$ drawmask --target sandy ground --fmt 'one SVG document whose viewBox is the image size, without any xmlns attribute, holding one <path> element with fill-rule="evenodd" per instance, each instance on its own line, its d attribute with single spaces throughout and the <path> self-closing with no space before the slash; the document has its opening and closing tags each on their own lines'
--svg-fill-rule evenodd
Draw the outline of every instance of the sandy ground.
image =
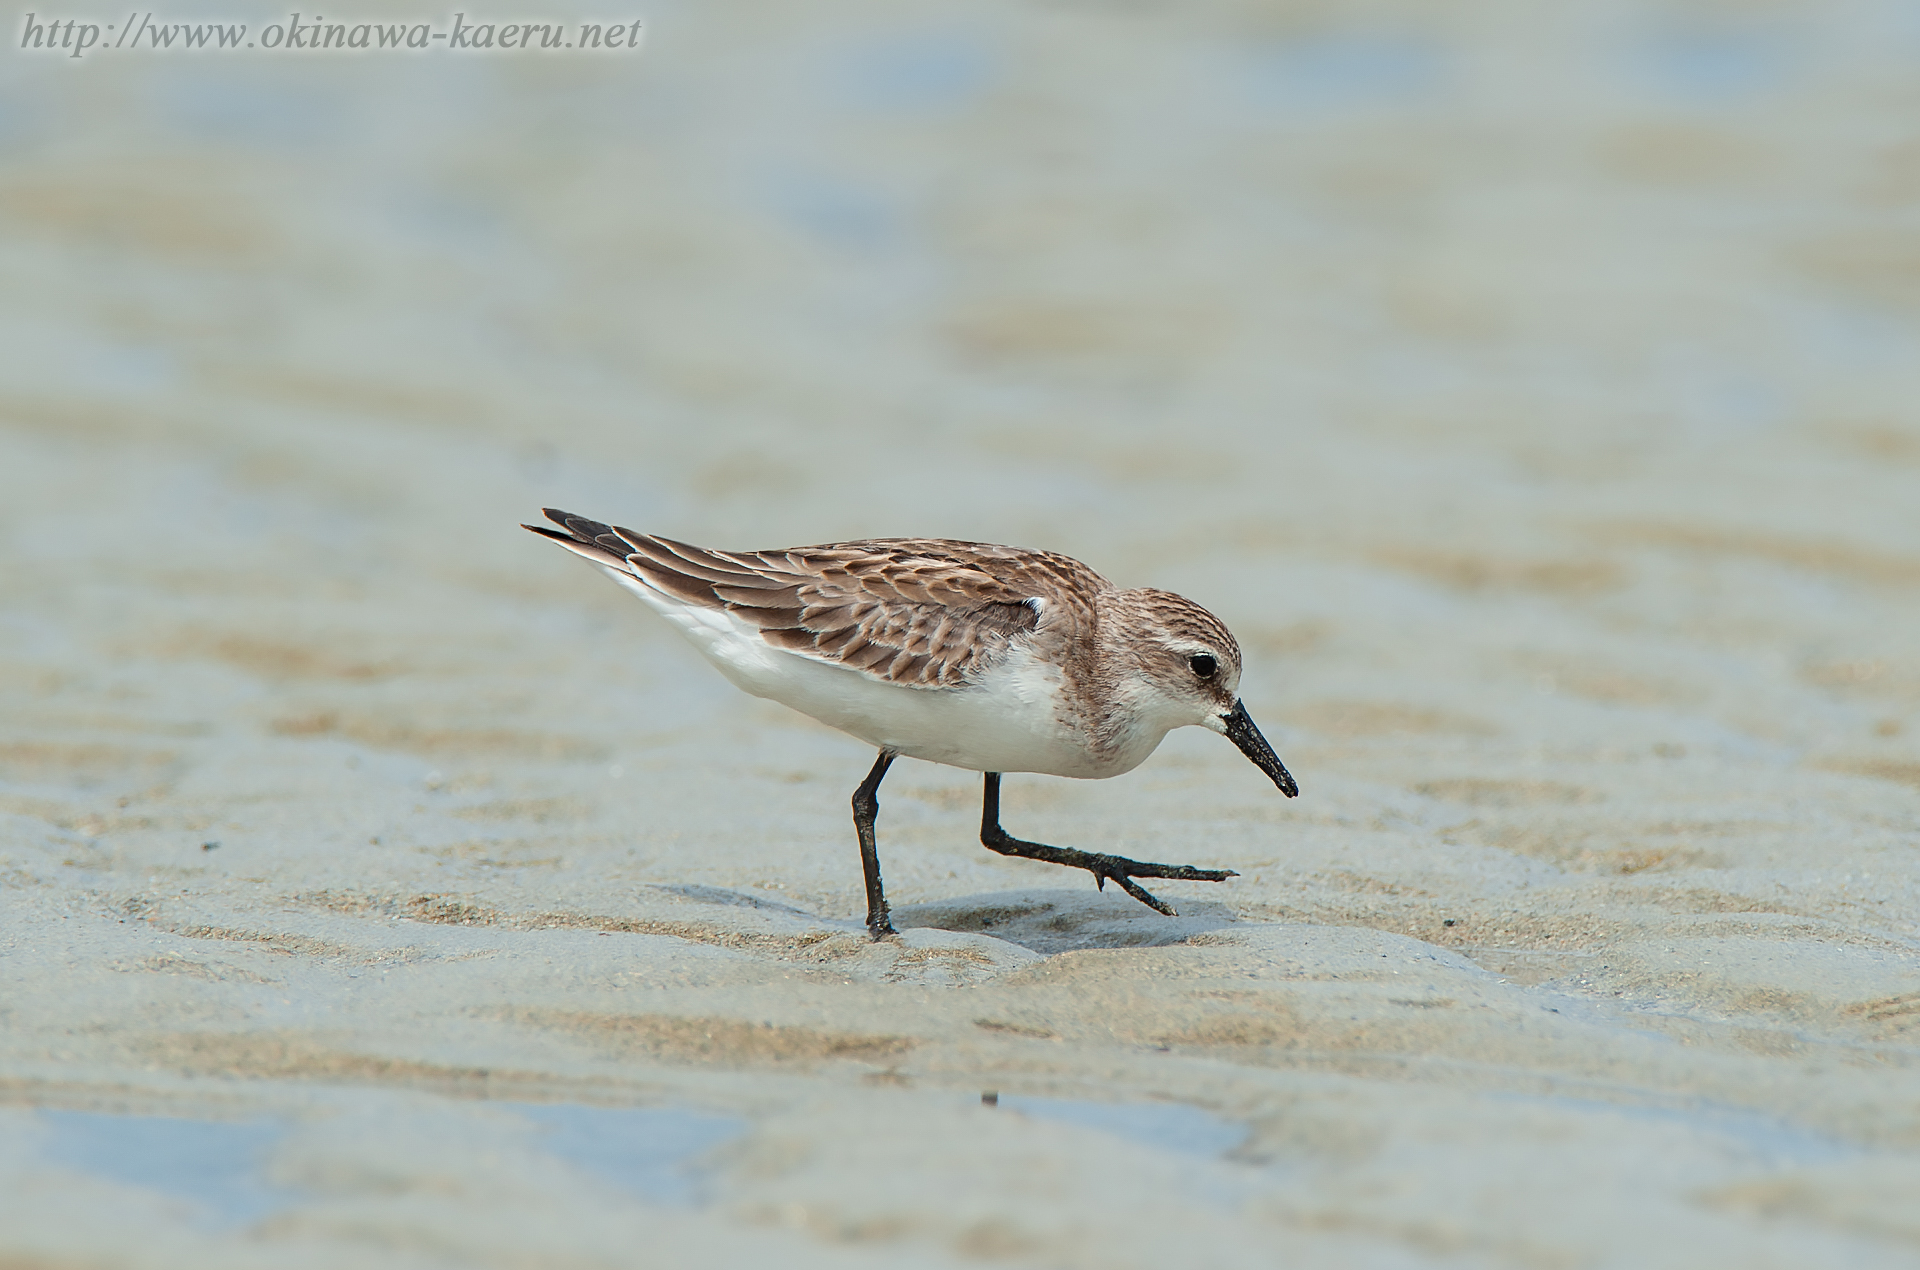
<svg viewBox="0 0 1920 1270">
<path fill-rule="evenodd" d="M 1920 1264 L 1920 219 L 1920 24 L 1898 4 L 1507 5 L 659 5 L 639 56 L 4 58 L 0 160 L 0 1267 L 796 1265 L 1770 1267 Z M 1243 694 L 1305 791 L 1289 803 L 1221 739 L 1190 728 L 1125 779 L 1009 778 L 1006 824 L 1026 838 L 1239 870 L 1230 884 L 1165 883 L 1172 920 L 1060 870 L 982 851 L 974 775 L 906 762 L 884 788 L 880 846 L 903 937 L 868 945 L 847 798 L 872 757 L 855 742 L 732 689 L 642 606 L 514 524 L 547 503 L 721 547 L 904 533 L 1043 545 L 1208 604 L 1248 650 Z"/>
</svg>

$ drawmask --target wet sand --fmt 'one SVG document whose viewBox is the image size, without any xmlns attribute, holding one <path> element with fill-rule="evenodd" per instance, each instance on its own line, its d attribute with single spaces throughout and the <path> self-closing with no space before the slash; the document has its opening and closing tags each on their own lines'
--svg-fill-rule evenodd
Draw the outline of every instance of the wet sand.
<svg viewBox="0 0 1920 1270">
<path fill-rule="evenodd" d="M 1620 6 L 1239 10 L 995 6 L 937 17 L 852 4 L 658 9 L 638 57 L 19 59 L 0 105 L 0 1265 L 296 1265 L 1899 1266 L 1920 1255 L 1920 430 L 1913 225 L 1920 30 L 1889 5 L 1721 7 L 1665 17 Z M 902 762 L 883 787 L 879 843 L 901 939 L 868 944 L 847 798 L 872 759 L 858 743 L 732 689 L 650 612 L 517 524 L 547 504 L 718 547 L 916 533 L 1044 546 L 1210 606 L 1246 648 L 1245 699 L 1304 789 L 1289 802 L 1222 739 L 1190 728 L 1124 779 L 1008 778 L 1005 825 L 1034 840 L 1239 871 L 1228 884 L 1164 883 L 1172 920 L 1062 870 L 982 850 L 975 774 Z"/>
</svg>

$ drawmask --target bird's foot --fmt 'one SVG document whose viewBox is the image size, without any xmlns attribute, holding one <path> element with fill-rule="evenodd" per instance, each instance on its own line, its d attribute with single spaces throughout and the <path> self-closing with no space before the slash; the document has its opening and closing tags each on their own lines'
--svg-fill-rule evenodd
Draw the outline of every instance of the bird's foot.
<svg viewBox="0 0 1920 1270">
<path fill-rule="evenodd" d="M 1107 881 L 1112 880 L 1137 901 L 1167 916 L 1178 916 L 1176 910 L 1133 881 L 1136 876 L 1180 880 L 1221 881 L 1239 875 L 1229 870 L 1217 870 L 1136 861 L 1120 856 L 1050 846 L 1016 839 L 991 822 L 982 835 L 983 845 L 1000 854 L 1040 860 L 1090 871 L 1102 892 Z"/>
<path fill-rule="evenodd" d="M 1122 857 L 1096 853 L 1075 853 L 1088 855 L 1088 860 L 1077 865 L 1093 873 L 1098 889 L 1103 891 L 1107 881 L 1112 880 L 1137 901 L 1167 916 L 1178 916 L 1177 909 L 1159 899 L 1133 881 L 1133 877 L 1149 877 L 1181 880 L 1222 881 L 1239 875 L 1232 870 L 1219 870 L 1136 861 Z"/>
</svg>

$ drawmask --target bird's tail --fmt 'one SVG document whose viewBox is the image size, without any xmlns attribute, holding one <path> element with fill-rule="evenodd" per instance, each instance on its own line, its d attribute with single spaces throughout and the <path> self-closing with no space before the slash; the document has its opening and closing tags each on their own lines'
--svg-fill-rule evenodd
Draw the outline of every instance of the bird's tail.
<svg viewBox="0 0 1920 1270">
<path fill-rule="evenodd" d="M 557 542 L 575 553 L 596 563 L 625 570 L 627 557 L 638 549 L 637 540 L 643 535 L 552 508 L 544 508 L 546 518 L 565 528 L 565 533 L 545 526 L 526 524 L 522 527 Z"/>
</svg>

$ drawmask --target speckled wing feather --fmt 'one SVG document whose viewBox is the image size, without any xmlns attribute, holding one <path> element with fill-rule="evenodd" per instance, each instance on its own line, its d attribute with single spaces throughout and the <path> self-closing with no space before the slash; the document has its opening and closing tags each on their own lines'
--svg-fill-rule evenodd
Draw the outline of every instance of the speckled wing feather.
<svg viewBox="0 0 1920 1270">
<path fill-rule="evenodd" d="M 730 552 L 701 548 L 548 509 L 545 514 L 568 533 L 526 526 L 604 564 L 631 572 L 662 592 L 697 605 L 724 609 L 757 627 L 767 642 L 789 651 L 854 669 L 889 683 L 926 688 L 958 687 L 970 681 L 1021 636 L 1048 629 L 1066 637 L 1089 621 L 1091 596 L 1111 585 L 1081 563 L 1054 553 L 947 540 L 877 539 L 766 551 Z"/>
</svg>

